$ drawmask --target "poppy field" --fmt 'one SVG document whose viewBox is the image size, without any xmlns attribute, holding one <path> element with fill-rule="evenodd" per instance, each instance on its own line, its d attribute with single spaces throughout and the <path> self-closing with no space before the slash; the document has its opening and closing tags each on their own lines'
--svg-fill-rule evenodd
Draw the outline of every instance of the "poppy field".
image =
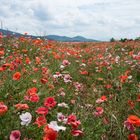
<svg viewBox="0 0 140 140">
<path fill-rule="evenodd" d="M 29 37 L 25 37 L 5 36 L 0 33 L 0 140 L 136 140 L 140 139 L 140 41 L 112 42 L 84 43 L 65 43 L 52 41 L 48 41 L 44 39 L 33 39 Z"/>
</svg>

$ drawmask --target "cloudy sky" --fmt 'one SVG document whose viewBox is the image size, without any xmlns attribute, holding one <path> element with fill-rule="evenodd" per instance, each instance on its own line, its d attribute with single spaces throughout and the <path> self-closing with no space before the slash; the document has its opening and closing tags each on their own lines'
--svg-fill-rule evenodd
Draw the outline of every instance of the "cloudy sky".
<svg viewBox="0 0 140 140">
<path fill-rule="evenodd" d="M 3 28 L 15 31 L 22 33 L 27 32 L 30 34 L 37 35 L 53 34 L 71 36 L 69 37 L 80 35 L 90 38 L 101 40 L 108 40 L 112 37 L 117 38 L 123 38 L 125 37 L 130 38 L 134 38 L 140 36 L 140 0 L 0 0 L 0 20 L 3 24 Z"/>
</svg>

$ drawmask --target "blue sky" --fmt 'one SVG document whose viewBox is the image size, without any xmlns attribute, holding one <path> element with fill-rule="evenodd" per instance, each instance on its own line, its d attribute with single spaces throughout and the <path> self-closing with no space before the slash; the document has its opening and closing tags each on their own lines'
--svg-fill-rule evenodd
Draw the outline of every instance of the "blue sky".
<svg viewBox="0 0 140 140">
<path fill-rule="evenodd" d="M 140 36 L 140 0 L 82 0 L 0 0 L 0 20 L 3 24 L 3 28 L 8 29 L 22 33 L 27 32 L 30 34 L 37 35 L 53 34 L 71 36 L 69 37 L 80 35 L 90 38 L 101 40 L 108 40 L 112 37 L 117 38 L 117 39 L 126 37 L 129 38 L 135 38 Z"/>
</svg>

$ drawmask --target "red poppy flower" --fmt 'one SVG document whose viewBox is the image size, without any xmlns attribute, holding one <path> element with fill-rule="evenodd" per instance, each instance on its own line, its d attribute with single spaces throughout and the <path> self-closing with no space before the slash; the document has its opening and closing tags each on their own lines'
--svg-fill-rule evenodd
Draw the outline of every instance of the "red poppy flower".
<svg viewBox="0 0 140 140">
<path fill-rule="evenodd" d="M 133 109 L 135 105 L 134 102 L 133 102 L 130 100 L 128 100 L 128 104 L 130 105 L 130 109 Z"/>
<path fill-rule="evenodd" d="M 32 95 L 36 94 L 37 92 L 37 88 L 35 87 L 31 88 L 30 87 L 27 91 L 27 94 L 31 96 Z"/>
<path fill-rule="evenodd" d="M 83 75 L 88 75 L 88 73 L 85 69 L 85 71 L 81 71 L 80 74 Z"/>
<path fill-rule="evenodd" d="M 47 126 L 45 126 L 44 130 L 45 136 L 44 134 L 43 140 L 56 140 L 58 136 L 58 133 L 51 128 L 50 128 Z"/>
<path fill-rule="evenodd" d="M 23 54 L 24 53 L 27 53 L 29 51 L 26 49 L 22 49 Z"/>
<path fill-rule="evenodd" d="M 42 69 L 42 74 L 48 74 L 48 68 L 44 67 Z"/>
<path fill-rule="evenodd" d="M 0 51 L 0 56 L 1 56 L 5 54 L 4 51 Z"/>
<path fill-rule="evenodd" d="M 48 109 L 45 107 L 39 107 L 36 111 L 36 113 L 44 115 L 47 115 L 48 113 Z"/>
<path fill-rule="evenodd" d="M 15 105 L 16 109 L 25 110 L 25 109 L 29 109 L 29 106 L 26 104 L 19 104 L 21 103 Z"/>
<path fill-rule="evenodd" d="M 102 115 L 104 111 L 102 107 L 96 107 L 96 112 L 94 112 L 95 116 L 98 117 Z"/>
<path fill-rule="evenodd" d="M 78 127 L 81 123 L 79 120 L 78 121 L 72 122 L 71 123 L 73 129 L 77 129 Z"/>
<path fill-rule="evenodd" d="M 53 97 L 49 97 L 47 98 L 46 98 L 44 102 L 44 106 L 49 107 L 47 108 L 52 108 L 56 106 L 56 102 L 57 103 Z"/>
<path fill-rule="evenodd" d="M 30 96 L 29 100 L 32 102 L 38 102 L 39 101 L 39 97 L 36 93 L 35 95 Z"/>
<path fill-rule="evenodd" d="M 112 85 L 108 84 L 104 87 L 106 87 L 108 89 L 112 88 Z"/>
<path fill-rule="evenodd" d="M 127 75 L 123 75 L 121 76 L 120 77 L 121 83 L 125 83 L 128 78 L 128 76 Z"/>
<path fill-rule="evenodd" d="M 6 113 L 8 109 L 8 107 L 2 102 L 0 102 L 0 116 Z"/>
<path fill-rule="evenodd" d="M 36 64 L 40 64 L 41 63 L 41 59 L 38 57 L 34 58 L 36 59 Z"/>
<path fill-rule="evenodd" d="M 139 93 L 137 100 L 135 101 L 140 102 L 140 95 Z"/>
<path fill-rule="evenodd" d="M 42 84 L 46 84 L 48 81 L 48 79 L 47 78 L 43 78 L 40 80 Z"/>
<path fill-rule="evenodd" d="M 21 76 L 21 73 L 20 72 L 16 72 L 13 76 L 13 80 L 20 80 Z"/>
<path fill-rule="evenodd" d="M 83 135 L 83 132 L 80 130 L 72 130 L 71 133 L 73 136 L 79 136 Z"/>
<path fill-rule="evenodd" d="M 137 116 L 133 115 L 130 115 L 127 119 L 128 122 L 137 126 L 140 126 L 140 120 Z"/>
<path fill-rule="evenodd" d="M 102 95 L 100 99 L 104 101 L 107 101 L 107 98 L 104 94 L 103 97 Z"/>
<path fill-rule="evenodd" d="M 36 118 L 36 120 L 34 124 L 35 124 L 39 125 L 37 126 L 40 127 L 46 124 L 47 122 L 46 118 L 44 117 L 46 116 L 38 116 L 40 117 Z"/>
<path fill-rule="evenodd" d="M 138 138 L 136 134 L 131 134 L 128 136 L 128 140 L 138 140 Z"/>
<path fill-rule="evenodd" d="M 5 69 L 2 67 L 0 67 L 0 72 L 4 71 Z"/>
<path fill-rule="evenodd" d="M 30 64 L 31 62 L 31 60 L 27 57 L 25 61 L 27 63 L 25 64 Z"/>
<path fill-rule="evenodd" d="M 77 119 L 75 115 L 72 114 L 68 116 L 67 124 L 70 124 L 76 121 Z"/>
</svg>

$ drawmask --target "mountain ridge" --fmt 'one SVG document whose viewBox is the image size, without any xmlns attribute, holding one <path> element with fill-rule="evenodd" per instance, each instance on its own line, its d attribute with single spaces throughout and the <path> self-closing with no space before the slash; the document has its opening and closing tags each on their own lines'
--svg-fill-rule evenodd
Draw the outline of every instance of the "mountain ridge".
<svg viewBox="0 0 140 140">
<path fill-rule="evenodd" d="M 50 35 L 40 36 L 30 35 L 26 35 L 12 31 L 8 30 L 0 29 L 0 33 L 1 32 L 5 35 L 9 35 L 22 36 L 36 38 L 44 38 L 50 40 L 58 41 L 65 42 L 100 42 L 100 41 L 92 39 L 88 39 L 82 36 L 69 37 L 65 36 L 55 35 Z"/>
</svg>

